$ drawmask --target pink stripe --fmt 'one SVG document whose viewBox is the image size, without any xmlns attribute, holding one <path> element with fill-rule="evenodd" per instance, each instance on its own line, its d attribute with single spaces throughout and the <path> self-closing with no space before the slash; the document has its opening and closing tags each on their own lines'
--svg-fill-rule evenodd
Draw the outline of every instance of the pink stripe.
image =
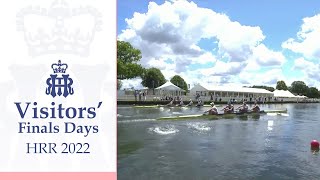
<svg viewBox="0 0 320 180">
<path fill-rule="evenodd" d="M 115 172 L 97 172 L 99 173 L 93 172 L 69 172 L 58 173 L 54 172 L 41 172 L 37 173 L 33 172 L 32 173 L 26 172 L 12 173 L 6 172 L 2 173 L 1 171 L 0 175 L 0 179 L 3 180 L 54 180 L 70 180 L 74 179 L 79 180 L 93 180 L 91 179 L 98 180 L 116 180 L 117 176 Z"/>
</svg>

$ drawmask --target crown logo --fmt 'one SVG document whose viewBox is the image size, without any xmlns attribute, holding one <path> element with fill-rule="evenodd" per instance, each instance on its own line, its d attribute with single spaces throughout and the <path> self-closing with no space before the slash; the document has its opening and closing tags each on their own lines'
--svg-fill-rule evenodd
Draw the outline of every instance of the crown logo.
<svg viewBox="0 0 320 180">
<path fill-rule="evenodd" d="M 24 32 L 24 38 L 29 50 L 29 54 L 32 56 L 36 56 L 46 54 L 53 54 L 57 53 L 74 54 L 82 56 L 89 56 L 90 45 L 94 38 L 96 32 L 101 30 L 102 19 L 100 13 L 94 8 L 89 6 L 76 8 L 70 8 L 64 0 L 57 0 L 52 3 L 51 8 L 30 7 L 22 9 L 17 15 L 17 30 Z"/>
<path fill-rule="evenodd" d="M 57 65 L 56 63 L 52 64 L 51 68 L 52 68 L 54 73 L 65 73 L 67 68 L 68 68 L 68 65 L 64 63 L 62 65 L 61 60 L 59 60 Z"/>
<path fill-rule="evenodd" d="M 50 76 L 46 81 L 47 86 L 45 91 L 47 95 L 51 95 L 53 98 L 57 96 L 62 96 L 66 97 L 69 95 L 75 94 L 72 86 L 73 82 L 73 79 L 69 77 L 69 74 L 63 74 L 65 73 L 67 68 L 68 68 L 68 65 L 64 63 L 62 64 L 60 59 L 58 62 L 58 63 L 54 63 L 50 66 L 53 70 L 54 74 L 50 74 Z"/>
</svg>

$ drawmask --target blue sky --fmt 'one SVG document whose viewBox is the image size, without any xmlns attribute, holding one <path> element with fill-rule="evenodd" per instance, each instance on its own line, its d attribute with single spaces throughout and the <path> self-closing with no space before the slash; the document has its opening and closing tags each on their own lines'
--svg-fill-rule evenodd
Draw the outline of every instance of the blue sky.
<svg viewBox="0 0 320 180">
<path fill-rule="evenodd" d="M 225 83 L 242 84 L 247 80 L 246 84 L 260 84 L 274 86 L 277 80 L 285 80 L 288 86 L 295 80 L 304 80 L 308 85 L 319 87 L 320 76 L 316 74 L 320 71 L 318 60 L 320 56 L 320 49 L 314 39 L 320 38 L 320 4 L 315 0 L 306 1 L 272 0 L 262 2 L 245 0 L 239 1 L 222 0 L 166 1 L 161 0 L 153 1 L 142 1 L 118 0 L 118 39 L 131 42 L 136 48 L 141 49 L 143 57 L 141 64 L 147 67 L 157 67 L 161 69 L 167 79 L 176 74 L 181 75 L 190 84 L 198 83 L 199 81 L 196 77 L 203 79 L 202 83 L 227 84 Z M 140 16 L 134 17 L 134 12 Z M 173 38 L 176 42 L 168 40 Z M 169 58 L 172 63 L 167 63 Z M 124 19 L 130 19 L 129 23 Z M 176 67 L 172 67 L 173 61 Z M 171 20 L 179 17 L 178 20 Z M 198 25 L 194 26 L 191 22 Z"/>
</svg>

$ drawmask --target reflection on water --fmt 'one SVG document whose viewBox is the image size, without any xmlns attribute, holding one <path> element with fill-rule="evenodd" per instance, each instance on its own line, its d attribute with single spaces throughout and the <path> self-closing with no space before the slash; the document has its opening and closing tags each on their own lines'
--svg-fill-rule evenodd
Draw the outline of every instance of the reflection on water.
<svg viewBox="0 0 320 180">
<path fill-rule="evenodd" d="M 288 109 L 288 114 L 269 114 L 254 116 L 226 116 L 214 121 L 207 119 L 193 119 L 182 121 L 157 121 L 157 117 L 172 116 L 183 114 L 199 114 L 209 108 L 190 108 L 186 109 L 178 108 L 128 108 L 118 107 L 118 179 L 125 179 L 250 179 L 319 179 L 320 156 L 313 154 L 310 150 L 310 140 L 315 139 L 320 140 L 319 130 L 320 124 L 318 118 L 320 114 L 320 104 L 278 104 L 276 105 L 262 105 L 261 109 Z"/>
<path fill-rule="evenodd" d="M 273 128 L 273 120 L 268 120 L 268 129 L 270 132 Z"/>
</svg>

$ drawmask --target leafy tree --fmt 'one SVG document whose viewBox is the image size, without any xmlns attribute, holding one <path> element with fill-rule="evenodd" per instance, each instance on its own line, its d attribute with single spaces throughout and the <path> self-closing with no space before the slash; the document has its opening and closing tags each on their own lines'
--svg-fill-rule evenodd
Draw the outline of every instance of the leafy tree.
<svg viewBox="0 0 320 180">
<path fill-rule="evenodd" d="M 177 75 L 176 75 L 172 77 L 170 81 L 170 82 L 184 90 L 187 91 L 188 89 L 187 83 L 185 81 L 181 76 Z"/>
<path fill-rule="evenodd" d="M 285 82 L 281 80 L 282 81 L 278 81 L 276 87 L 276 89 L 281 90 L 288 90 L 288 87 L 287 87 Z"/>
<path fill-rule="evenodd" d="M 118 79 L 129 79 L 134 78 L 138 76 L 142 76 L 144 69 L 138 62 L 141 58 L 141 52 L 139 49 L 135 49 L 129 42 L 119 41 L 117 41 L 117 71 Z"/>
<path fill-rule="evenodd" d="M 252 85 L 252 88 L 256 88 L 265 89 L 272 92 L 275 90 L 273 87 L 263 86 L 254 85 L 253 87 Z"/>
<path fill-rule="evenodd" d="M 121 80 L 118 79 L 117 82 L 117 90 L 120 90 L 121 86 L 122 88 L 122 84 Z"/>
<path fill-rule="evenodd" d="M 313 87 L 309 87 L 308 90 L 307 96 L 310 98 L 319 98 L 319 92 L 317 88 Z"/>
<path fill-rule="evenodd" d="M 307 95 L 308 91 L 308 86 L 306 86 L 306 84 L 302 81 L 294 81 L 291 85 L 291 92 L 294 93 L 298 94 Z"/>
<path fill-rule="evenodd" d="M 146 69 L 143 76 L 142 77 L 142 85 L 151 89 L 151 88 L 155 88 L 160 86 L 166 82 L 166 80 L 164 76 L 160 70 L 156 68 L 149 68 L 151 69 Z"/>
<path fill-rule="evenodd" d="M 135 49 L 129 42 L 121 41 L 118 40 L 117 43 L 117 60 L 122 62 L 125 63 L 132 63 L 137 62 L 142 58 L 141 53 L 142 52 L 138 49 Z"/>
</svg>

